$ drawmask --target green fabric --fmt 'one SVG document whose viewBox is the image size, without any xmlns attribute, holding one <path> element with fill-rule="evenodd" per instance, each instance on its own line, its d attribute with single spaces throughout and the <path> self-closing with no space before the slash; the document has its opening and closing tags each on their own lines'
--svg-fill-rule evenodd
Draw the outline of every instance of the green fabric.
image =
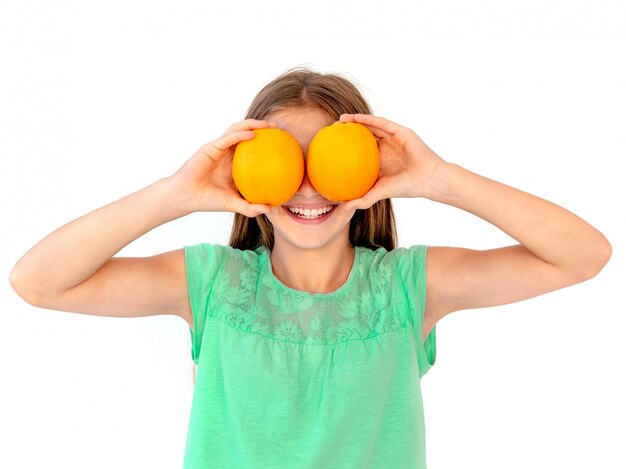
<svg viewBox="0 0 626 469">
<path fill-rule="evenodd" d="M 432 330 L 425 343 L 421 341 L 426 282 L 425 270 L 426 246 L 417 246 L 393 250 L 356 248 L 352 271 L 342 287 L 329 294 L 313 294 L 288 288 L 272 274 L 269 250 L 241 251 L 224 246 L 203 244 L 185 247 L 188 286 L 194 324 L 191 334 L 192 357 L 198 366 L 189 424 L 184 462 L 184 469 L 218 468 L 223 469 L 340 468 L 426 468 L 423 405 L 419 379 L 434 365 L 436 354 L 436 329 Z"/>
</svg>

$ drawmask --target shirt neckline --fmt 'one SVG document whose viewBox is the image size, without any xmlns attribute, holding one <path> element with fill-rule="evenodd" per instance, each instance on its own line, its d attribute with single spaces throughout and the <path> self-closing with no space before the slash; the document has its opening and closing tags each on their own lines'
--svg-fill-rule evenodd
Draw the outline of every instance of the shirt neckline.
<svg viewBox="0 0 626 469">
<path fill-rule="evenodd" d="M 324 298 L 332 297 L 340 294 L 349 288 L 356 274 L 357 268 L 359 264 L 360 255 L 362 247 L 358 246 L 355 246 L 355 253 L 352 266 L 349 274 L 345 282 L 338 288 L 332 292 L 324 293 L 314 293 L 296 289 L 287 286 L 279 279 L 275 276 L 272 270 L 272 266 L 270 256 L 270 251 L 266 246 L 260 247 L 262 263 L 263 275 L 267 275 L 279 288 L 290 293 L 305 297 Z"/>
</svg>

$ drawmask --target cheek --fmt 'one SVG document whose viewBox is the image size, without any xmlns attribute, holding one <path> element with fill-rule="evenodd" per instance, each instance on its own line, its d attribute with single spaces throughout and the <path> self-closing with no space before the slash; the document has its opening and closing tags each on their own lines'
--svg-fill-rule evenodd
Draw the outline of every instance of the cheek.
<svg viewBox="0 0 626 469">
<path fill-rule="evenodd" d="M 315 230 L 321 229 L 324 227 L 330 228 L 333 230 L 342 230 L 349 225 L 356 212 L 356 209 L 344 212 L 343 207 L 338 207 L 337 210 L 327 222 L 321 225 L 309 226 L 311 227 L 303 226 L 302 229 Z M 275 206 L 269 213 L 265 215 L 267 219 L 272 226 L 274 230 L 284 227 L 286 228 L 290 227 L 298 229 L 298 224 L 294 224 L 289 214 L 285 213 L 285 209 L 281 206 Z"/>
<path fill-rule="evenodd" d="M 265 215 L 266 217 L 272 225 L 274 225 L 278 216 L 279 216 L 278 210 L 282 209 L 280 208 L 282 207 L 272 207 L 271 211 Z"/>
<path fill-rule="evenodd" d="M 285 209 L 281 206 L 276 206 L 271 209 L 270 213 L 265 215 L 267 219 L 274 229 L 278 227 L 285 226 L 290 222 L 289 215 L 285 213 Z"/>
<path fill-rule="evenodd" d="M 342 206 L 341 206 L 337 208 L 341 210 L 341 212 L 337 214 L 340 215 L 345 221 L 349 223 L 352 219 L 356 213 L 356 209 L 354 209 L 347 211 L 344 210 L 343 203 Z"/>
</svg>

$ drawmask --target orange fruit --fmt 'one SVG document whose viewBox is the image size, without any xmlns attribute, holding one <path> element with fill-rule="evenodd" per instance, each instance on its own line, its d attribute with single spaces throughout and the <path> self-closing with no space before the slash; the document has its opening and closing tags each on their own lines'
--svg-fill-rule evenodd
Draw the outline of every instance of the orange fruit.
<svg viewBox="0 0 626 469">
<path fill-rule="evenodd" d="M 317 191 L 326 198 L 333 201 L 346 201 L 361 197 L 373 186 L 379 176 L 380 166 L 380 155 L 376 139 L 368 128 L 362 124 L 350 122 L 343 123 L 336 122 L 331 125 L 323 128 L 315 135 L 309 146 L 307 161 L 307 173 L 310 181 Z"/>
<path fill-rule="evenodd" d="M 294 195 L 302 183 L 304 171 L 304 161 L 302 151 L 298 141 L 290 134 L 282 129 L 272 128 L 254 130 L 255 135 L 253 139 L 240 142 L 235 149 L 232 165 L 232 174 L 235 185 L 243 197 L 251 203 L 268 204 L 274 206 L 284 204 Z"/>
</svg>

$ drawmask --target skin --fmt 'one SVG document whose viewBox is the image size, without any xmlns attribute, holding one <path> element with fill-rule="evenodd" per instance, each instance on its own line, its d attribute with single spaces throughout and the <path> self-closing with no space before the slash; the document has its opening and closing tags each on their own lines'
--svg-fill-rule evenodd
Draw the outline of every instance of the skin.
<svg viewBox="0 0 626 469">
<path fill-rule="evenodd" d="M 334 210 L 323 223 L 312 225 L 300 224 L 281 207 L 273 207 L 267 216 L 273 226 L 275 239 L 271 257 L 273 273 L 285 285 L 300 290 L 319 293 L 331 292 L 339 288 L 346 280 L 353 264 L 354 250 L 349 241 L 349 223 L 356 209 L 344 210 L 341 203 L 338 209 Z M 269 116 L 268 120 L 290 133 L 300 142 L 306 162 L 308 147 L 313 137 L 322 127 L 332 124 L 333 120 L 324 113 L 316 109 L 308 109 L 303 111 L 282 111 Z M 295 195 L 284 205 L 311 209 L 337 203 L 327 200 L 312 187 L 305 170 L 303 182 Z M 296 264 L 292 259 L 299 259 Z"/>
<path fill-rule="evenodd" d="M 348 241 L 348 223 L 356 208 L 366 208 L 385 198 L 425 198 L 464 210 L 496 226 L 516 240 L 517 244 L 507 247 L 481 251 L 449 247 L 430 247 L 427 256 L 427 294 L 423 333 L 425 338 L 439 320 L 454 311 L 499 305 L 523 300 L 590 279 L 600 272 L 611 256 L 611 245 L 599 231 L 571 212 L 550 202 L 471 172 L 438 156 L 412 130 L 380 117 L 365 115 L 342 115 L 341 121 L 359 122 L 367 126 L 377 138 L 381 154 L 381 175 L 374 187 L 362 198 L 340 204 L 324 223 L 312 225 L 297 224 L 286 216 L 283 208 L 249 204 L 238 195 L 231 178 L 232 153 L 237 143 L 254 137 L 252 129 L 278 127 L 288 130 L 298 139 L 305 154 L 312 136 L 322 127 L 329 124 L 328 118 L 317 111 L 307 109 L 278 112 L 264 121 L 248 120 L 234 124 L 220 138 L 203 146 L 174 174 L 66 224 L 41 240 L 18 261 L 11 273 L 10 281 L 17 293 L 32 305 L 50 309 L 105 316 L 130 317 L 165 314 L 179 315 L 193 328 L 186 281 L 183 249 L 144 258 L 114 257 L 124 246 L 160 225 L 197 211 L 231 211 L 254 217 L 265 212 L 275 228 L 275 247 L 271 255 L 273 272 L 286 286 L 312 292 L 333 292 L 346 281 L 355 253 Z M 328 203 L 310 184 L 306 176 L 298 192 L 286 205 L 323 205 Z"/>
</svg>

